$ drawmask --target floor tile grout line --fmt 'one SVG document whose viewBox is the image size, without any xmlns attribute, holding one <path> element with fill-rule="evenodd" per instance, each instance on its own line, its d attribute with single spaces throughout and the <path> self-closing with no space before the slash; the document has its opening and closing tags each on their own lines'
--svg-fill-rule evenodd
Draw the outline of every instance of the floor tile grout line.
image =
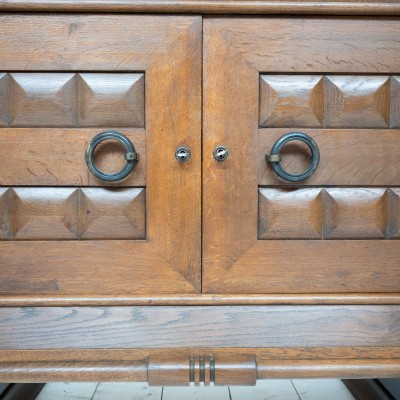
<svg viewBox="0 0 400 400">
<path fill-rule="evenodd" d="M 93 394 L 90 400 L 93 400 L 95 396 L 97 391 L 100 384 L 100 382 L 97 382 L 97 384 Z"/>
<path fill-rule="evenodd" d="M 230 386 L 228 386 L 228 388 L 229 400 L 232 400 L 231 389 L 230 391 Z"/>
<path fill-rule="evenodd" d="M 299 400 L 303 400 L 302 399 L 297 389 L 292 380 L 291 378 L 290 381 L 290 382 L 294 389 L 297 395 Z"/>
</svg>

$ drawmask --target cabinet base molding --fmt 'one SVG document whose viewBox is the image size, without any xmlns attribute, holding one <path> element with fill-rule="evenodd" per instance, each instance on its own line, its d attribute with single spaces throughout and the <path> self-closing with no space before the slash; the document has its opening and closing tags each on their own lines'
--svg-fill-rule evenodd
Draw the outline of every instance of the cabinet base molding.
<svg viewBox="0 0 400 400">
<path fill-rule="evenodd" d="M 400 293 L 370 293 L 348 294 L 343 293 L 331 294 L 323 294 L 318 294 L 173 294 L 148 296 L 144 295 L 128 296 L 81 296 L 77 295 L 69 296 L 46 295 L 36 296 L 0 296 L 0 307 L 45 307 L 50 306 L 54 307 L 71 306 L 164 306 L 185 305 L 190 306 L 261 305 L 375 305 L 400 305 Z"/>
<path fill-rule="evenodd" d="M 122 351 L 130 357 L 134 357 L 136 352 L 136 359 L 117 359 L 120 350 L 111 350 L 107 352 L 100 350 L 84 352 L 83 357 L 79 350 L 64 353 L 65 359 L 59 359 L 62 353 L 53 352 L 49 350 L 45 352 L 24 352 L 25 358 L 16 352 L 9 352 L 7 356 L 11 361 L 0 361 L 0 380 L 16 382 L 41 382 L 74 381 L 78 382 L 95 381 L 137 381 L 146 382 L 154 386 L 182 386 L 191 384 L 218 385 L 255 385 L 256 380 L 269 379 L 312 378 L 333 378 L 364 379 L 376 377 L 385 378 L 394 378 L 400 375 L 400 359 L 379 359 L 375 358 L 355 359 L 350 358 L 334 359 L 269 359 L 270 349 L 194 349 L 190 352 L 180 349 L 173 349 L 166 352 L 155 350 L 147 351 L 147 357 L 140 359 L 141 351 Z M 32 357 L 56 359 L 52 361 L 32 361 Z M 288 358 L 296 354 L 296 349 L 286 350 Z M 204 375 L 200 367 L 201 357 L 205 360 Z M 210 362 L 213 358 L 215 363 L 214 372 L 210 368 Z M 344 351 L 352 349 L 337 348 L 337 353 Z M 191 360 L 193 360 L 195 369 L 191 371 Z M 1 351 L 0 358 L 4 358 L 5 354 Z M 110 355 L 114 355 L 112 359 L 106 359 Z M 70 359 L 80 357 L 80 361 Z M 197 354 L 207 354 L 207 356 L 201 356 Z M 84 359 L 89 355 L 93 357 Z"/>
<path fill-rule="evenodd" d="M 69 380 L 76 381 L 148 381 L 152 384 L 188 384 L 192 381 L 219 384 L 254 384 L 256 379 L 307 377 L 340 377 L 345 378 L 394 377 L 400 375 L 400 305 L 309 305 L 281 306 L 143 306 L 121 307 L 33 307 L 29 308 L 7 307 L 0 308 L 0 381 L 23 382 L 35 382 Z"/>
</svg>

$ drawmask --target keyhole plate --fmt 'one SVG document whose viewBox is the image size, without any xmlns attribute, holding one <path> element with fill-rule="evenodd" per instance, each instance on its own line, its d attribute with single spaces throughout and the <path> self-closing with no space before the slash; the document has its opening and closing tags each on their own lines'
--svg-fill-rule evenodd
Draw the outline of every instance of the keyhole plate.
<svg viewBox="0 0 400 400">
<path fill-rule="evenodd" d="M 224 146 L 216 146 L 213 152 L 214 159 L 218 161 L 223 161 L 227 159 L 228 155 L 228 151 L 226 147 Z"/>
</svg>

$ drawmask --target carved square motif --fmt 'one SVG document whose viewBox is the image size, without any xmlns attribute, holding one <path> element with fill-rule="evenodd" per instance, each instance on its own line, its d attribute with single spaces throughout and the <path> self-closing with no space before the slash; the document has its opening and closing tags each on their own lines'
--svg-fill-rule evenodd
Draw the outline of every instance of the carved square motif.
<svg viewBox="0 0 400 400">
<path fill-rule="evenodd" d="M 391 99 L 391 125 L 390 123 L 391 128 L 400 128 L 400 76 L 394 76 L 393 75 L 391 84 L 392 88 Z"/>
<path fill-rule="evenodd" d="M 45 239 L 49 240 L 60 239 L 78 239 L 78 213 L 79 201 L 78 190 L 74 188 L 12 188 L 12 225 L 11 230 L 13 239 Z"/>
<path fill-rule="evenodd" d="M 10 237 L 10 188 L 0 188 L 0 240 L 5 239 L 9 239 Z"/>
<path fill-rule="evenodd" d="M 259 190 L 259 239 L 320 239 L 322 236 L 323 220 L 323 190 L 307 188 L 305 189 L 275 189 L 270 188 Z"/>
<path fill-rule="evenodd" d="M 323 76 L 317 75 L 262 75 L 260 79 L 260 108 L 259 125 L 263 127 L 321 127 L 323 118 L 324 81 Z"/>
<path fill-rule="evenodd" d="M 76 105 L 75 74 L 67 73 L 15 73 L 10 74 L 9 87 L 9 110 L 11 126 L 30 127 L 40 126 L 57 127 L 68 127 L 76 125 Z"/>
<path fill-rule="evenodd" d="M 390 94 L 391 88 L 389 76 L 326 76 L 325 81 L 324 122 L 324 127 L 357 128 L 382 128 L 389 127 L 390 123 Z"/>
<path fill-rule="evenodd" d="M 145 189 L 117 188 L 81 188 L 80 215 L 80 237 L 83 239 L 145 239 Z"/>
<path fill-rule="evenodd" d="M 144 74 L 110 73 L 84 73 L 78 75 L 78 103 L 79 125 L 87 127 L 92 126 L 135 127 L 143 127 L 145 119 L 144 116 L 145 111 L 144 96 Z"/>
<path fill-rule="evenodd" d="M 324 237 L 331 239 L 371 239 L 386 238 L 388 211 L 387 190 L 379 188 L 329 188 L 325 189 L 326 193 L 324 204 Z"/>
<path fill-rule="evenodd" d="M 7 126 L 8 124 L 8 75 L 4 73 L 0 73 L 0 126 Z"/>
<path fill-rule="evenodd" d="M 389 206 L 388 215 L 387 238 L 396 238 L 396 239 L 400 238 L 400 188 L 392 188 L 388 190 L 388 208 Z"/>
</svg>

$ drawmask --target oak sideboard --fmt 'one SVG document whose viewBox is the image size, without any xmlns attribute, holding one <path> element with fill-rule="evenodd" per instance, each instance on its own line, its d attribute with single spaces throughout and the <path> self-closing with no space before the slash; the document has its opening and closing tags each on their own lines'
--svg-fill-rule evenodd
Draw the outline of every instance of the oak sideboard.
<svg viewBox="0 0 400 400">
<path fill-rule="evenodd" d="M 0 382 L 72 381 L 145 381 L 152 385 L 229 384 L 253 385 L 257 379 L 307 377 L 394 377 L 400 374 L 400 1 L 371 1 L 169 0 L 0 0 Z"/>
</svg>

